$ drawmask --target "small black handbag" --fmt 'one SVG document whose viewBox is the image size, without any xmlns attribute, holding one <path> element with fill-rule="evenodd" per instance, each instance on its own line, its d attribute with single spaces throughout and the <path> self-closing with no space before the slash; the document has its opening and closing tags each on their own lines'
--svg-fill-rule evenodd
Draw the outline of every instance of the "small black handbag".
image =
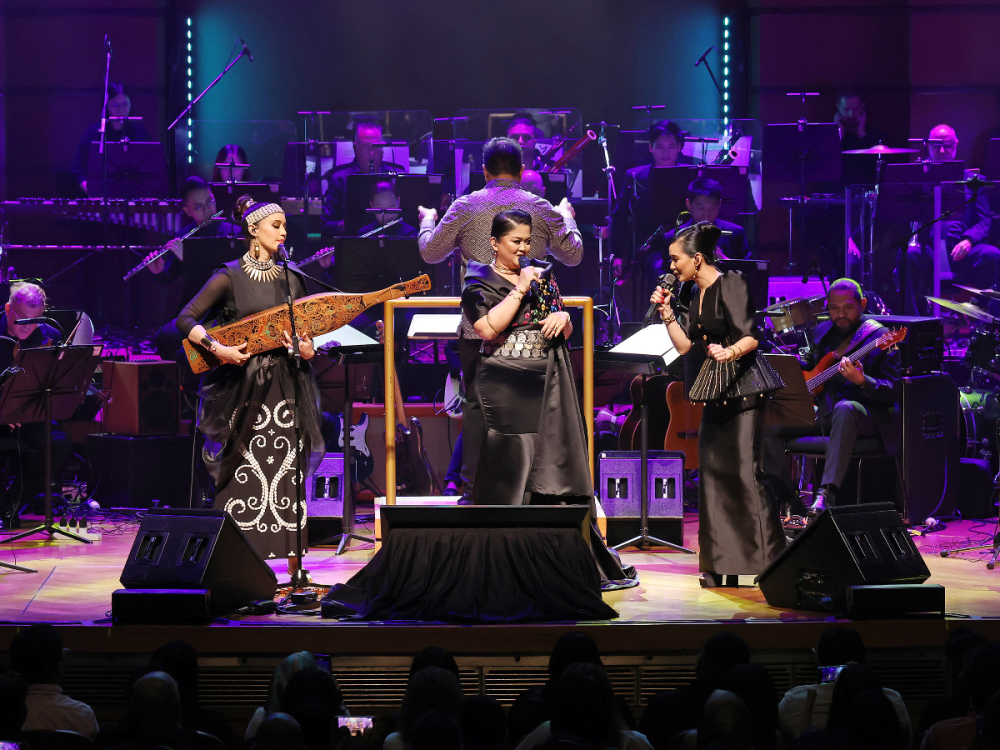
<svg viewBox="0 0 1000 750">
<path fill-rule="evenodd" d="M 707 402 L 743 398 L 784 388 L 785 383 L 769 362 L 755 351 L 734 361 L 720 362 L 709 356 L 704 362 L 689 392 L 689 400 L 696 402 Z M 721 345 L 727 347 L 731 345 L 727 337 Z"/>
</svg>

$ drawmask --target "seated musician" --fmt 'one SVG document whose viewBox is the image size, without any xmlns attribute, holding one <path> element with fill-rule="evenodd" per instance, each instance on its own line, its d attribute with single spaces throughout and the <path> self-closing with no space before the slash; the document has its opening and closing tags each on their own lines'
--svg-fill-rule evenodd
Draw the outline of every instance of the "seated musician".
<svg viewBox="0 0 1000 750">
<path fill-rule="evenodd" d="M 541 198 L 545 198 L 546 188 L 542 175 L 538 172 L 532 169 L 525 168 L 522 173 L 520 182 L 522 190 L 529 192 Z"/>
<path fill-rule="evenodd" d="M 217 212 L 215 199 L 210 186 L 199 176 L 191 176 L 180 187 L 181 210 L 191 220 L 178 230 L 174 239 L 170 240 L 165 246 L 170 252 L 151 262 L 147 268 L 155 275 L 160 283 L 170 283 L 179 277 L 182 269 L 183 255 L 183 242 L 180 238 L 188 235 L 197 227 L 198 232 L 192 236 L 200 238 L 215 237 L 239 237 L 239 227 L 220 218 L 212 220 L 212 216 Z M 155 251 L 147 258 L 156 255 Z"/>
<path fill-rule="evenodd" d="M 382 125 L 375 121 L 358 121 L 355 126 L 354 149 L 354 159 L 349 163 L 336 167 L 327 174 L 328 187 L 324 198 L 322 214 L 322 231 L 324 240 L 343 235 L 347 180 L 350 175 L 406 172 L 404 167 L 384 160 L 383 148 L 380 144 L 383 140 Z"/>
<path fill-rule="evenodd" d="M 800 515 L 803 507 L 790 476 L 785 444 L 788 439 L 808 435 L 826 435 L 829 439 L 822 480 L 809 513 L 815 514 L 834 504 L 847 472 L 856 440 L 862 437 L 879 437 L 891 453 L 900 442 L 893 432 L 901 356 L 897 350 L 876 347 L 855 364 L 850 361 L 851 353 L 886 332 L 884 327 L 863 315 L 866 304 L 859 283 L 843 277 L 830 286 L 827 299 L 830 321 L 822 324 L 816 330 L 815 343 L 802 363 L 803 369 L 812 370 L 826 354 L 835 353 L 833 360 L 839 371 L 817 397 L 818 410 L 814 427 L 768 426 L 765 431 L 763 467 L 774 494 L 781 507 L 787 506 Z"/>
<path fill-rule="evenodd" d="M 533 116 L 527 112 L 518 112 L 512 117 L 507 129 L 506 136 L 518 143 L 522 150 L 522 156 L 524 168 L 534 170 L 541 169 L 542 163 L 536 147 L 540 132 Z"/>
<path fill-rule="evenodd" d="M 89 164 L 90 143 L 101 142 L 101 123 L 97 122 L 89 126 L 85 131 L 79 142 L 71 168 L 71 172 L 84 195 L 88 195 L 87 179 Z M 120 119 L 109 119 L 106 135 L 106 141 L 118 142 L 126 138 L 130 141 L 148 142 L 153 140 L 143 123 L 139 121 L 128 121 Z M 130 99 L 122 83 L 111 83 L 108 87 L 107 95 L 108 99 L 106 118 L 128 118 L 132 107 Z"/>
<path fill-rule="evenodd" d="M 845 87 L 838 92 L 836 102 L 837 110 L 832 121 L 840 127 L 841 151 L 856 150 L 870 148 L 884 142 L 885 134 L 881 131 L 869 127 L 867 123 L 866 102 L 859 92 L 851 87 Z"/>
<path fill-rule="evenodd" d="M 676 167 L 684 144 L 684 135 L 679 126 L 671 121 L 662 120 L 653 124 L 648 130 L 649 149 L 653 163 L 629 169 L 625 186 L 621 191 L 612 218 L 612 247 L 617 258 L 630 257 L 634 237 L 636 247 L 640 246 L 659 228 L 651 221 L 649 188 L 650 170 L 655 167 Z"/>
<path fill-rule="evenodd" d="M 44 492 L 46 439 L 44 422 L 25 424 L 0 426 L 0 439 L 7 440 L 14 439 L 20 442 L 18 453 L 20 463 L 15 480 L 8 486 L 5 480 L 0 497 L 0 521 L 5 529 L 20 528 L 19 515 L 22 509 L 35 501 L 37 496 Z M 44 290 L 36 284 L 18 281 L 11 284 L 9 299 L 0 315 L 0 372 L 4 372 L 13 364 L 17 350 L 55 345 L 59 343 L 60 335 L 56 329 L 43 323 L 17 325 L 16 320 L 44 316 L 47 302 Z M 71 445 L 65 433 L 54 422 L 52 432 L 52 462 L 53 476 L 57 478 L 71 451 Z M 43 512 L 42 507 L 36 504 L 34 512 Z"/>
<path fill-rule="evenodd" d="M 371 214 L 376 220 L 361 228 L 359 234 L 364 235 L 374 231 L 380 227 L 401 217 L 400 203 L 392 182 L 387 180 L 375 183 L 370 190 L 371 196 L 369 205 L 371 209 L 380 209 L 381 213 Z M 403 220 L 378 233 L 379 236 L 398 237 L 404 238 L 417 236 L 417 229 Z M 335 256 L 331 253 L 318 259 L 318 264 L 325 269 L 331 268 Z M 333 250 L 332 245 L 323 250 Z"/>
<path fill-rule="evenodd" d="M 688 184 L 686 203 L 687 210 L 691 218 L 664 235 L 661 241 L 655 243 L 649 257 L 649 270 L 657 277 L 669 269 L 670 259 L 664 255 L 678 232 L 694 224 L 705 222 L 715 225 L 729 234 L 723 234 L 717 244 L 717 257 L 724 260 L 728 258 L 741 259 L 749 258 L 750 254 L 745 232 L 741 226 L 718 218 L 722 203 L 722 189 L 718 182 L 709 178 L 701 177 Z"/>
<path fill-rule="evenodd" d="M 942 269 L 950 268 L 957 283 L 983 289 L 997 288 L 1000 281 L 1000 249 L 986 242 L 991 228 L 991 212 L 988 194 L 980 189 L 974 200 L 971 189 L 965 188 L 965 198 L 970 204 L 954 218 L 943 220 L 943 232 L 948 253 L 947 263 L 942 262 Z M 928 315 L 928 307 L 925 295 L 932 294 L 933 270 L 933 250 L 931 234 L 929 230 L 920 234 L 920 244 L 907 247 L 906 300 L 906 315 Z M 929 144 L 930 158 L 934 162 L 955 161 L 959 142 L 955 130 L 943 123 L 930 130 L 929 139 L 938 142 Z M 967 179 L 972 173 L 966 172 Z"/>
<path fill-rule="evenodd" d="M 215 159 L 212 179 L 212 183 L 227 182 L 248 182 L 252 180 L 248 158 L 242 146 L 235 144 L 227 144 L 220 149 Z M 233 166 L 218 166 L 221 164 L 225 164 Z"/>
</svg>

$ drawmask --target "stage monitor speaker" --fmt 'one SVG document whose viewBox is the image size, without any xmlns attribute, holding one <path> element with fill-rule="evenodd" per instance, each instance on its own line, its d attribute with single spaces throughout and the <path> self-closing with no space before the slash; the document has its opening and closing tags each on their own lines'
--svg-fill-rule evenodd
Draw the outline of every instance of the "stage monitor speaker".
<svg viewBox="0 0 1000 750">
<path fill-rule="evenodd" d="M 904 517 L 912 524 L 923 524 L 928 516 L 949 516 L 954 511 L 956 492 L 960 482 L 960 454 L 958 445 L 960 404 L 958 390 L 950 376 L 944 373 L 935 373 L 928 375 L 901 378 L 902 452 L 903 485 L 905 502 Z"/>
<path fill-rule="evenodd" d="M 847 605 L 847 591 L 849 586 L 922 583 L 930 577 L 930 573 L 893 504 L 888 502 L 830 508 L 818 516 L 758 577 L 757 581 L 769 606 L 792 609 L 843 612 Z"/>
<path fill-rule="evenodd" d="M 342 532 L 342 523 L 344 496 L 345 489 L 344 485 L 343 454 L 338 452 L 325 455 L 316 471 L 306 482 L 307 535 L 309 546 L 319 545 Z"/>
<path fill-rule="evenodd" d="M 108 433 L 131 436 L 164 435 L 177 434 L 179 427 L 179 376 L 178 363 L 165 361 L 145 362 L 115 362 L 106 360 L 103 365 L 103 387 L 109 392 L 109 399 L 105 409 L 105 427 Z"/>
<path fill-rule="evenodd" d="M 939 371 L 943 368 L 944 348 L 944 340 L 943 323 L 941 318 L 909 316 L 873 315 L 870 318 L 889 328 L 896 328 L 902 326 L 907 327 L 907 336 L 899 345 L 901 361 L 900 374 L 910 376 L 923 375 Z"/>
<path fill-rule="evenodd" d="M 193 438 L 189 436 L 166 436 L 132 437 L 104 434 L 86 435 L 86 457 L 91 469 L 88 479 L 88 496 L 98 501 L 105 508 L 150 508 L 156 506 L 177 508 L 189 506 Z"/>
<path fill-rule="evenodd" d="M 640 524 L 640 493 L 641 461 L 639 451 L 609 451 L 599 454 L 598 495 L 606 517 L 608 546 L 613 546 L 638 536 Z M 683 546 L 684 453 L 661 451 L 648 451 L 648 468 L 647 479 L 649 506 L 649 532 L 655 537 Z"/>
<path fill-rule="evenodd" d="M 273 598 L 277 585 L 276 575 L 226 512 L 213 510 L 151 510 L 144 516 L 119 581 L 127 589 L 209 589 L 212 609 L 216 614 L 227 614 L 256 600 Z"/>
</svg>

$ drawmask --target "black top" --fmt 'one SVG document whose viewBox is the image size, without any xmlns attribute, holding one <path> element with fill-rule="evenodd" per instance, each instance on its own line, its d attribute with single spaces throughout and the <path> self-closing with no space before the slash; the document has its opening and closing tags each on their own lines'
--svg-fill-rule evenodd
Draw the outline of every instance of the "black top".
<svg viewBox="0 0 1000 750">
<path fill-rule="evenodd" d="M 53 327 L 43 323 L 38 325 L 32 333 L 25 339 L 15 339 L 8 330 L 8 319 L 5 311 L 0 316 L 0 373 L 12 366 L 14 359 L 14 348 L 15 344 L 21 349 L 35 348 L 54 345 L 60 343 L 60 336 L 58 330 Z"/>
<path fill-rule="evenodd" d="M 90 143 L 101 142 L 100 123 L 94 123 L 86 129 L 78 144 L 75 156 L 71 168 L 78 185 L 87 179 Z M 117 142 L 127 136 L 130 141 L 153 142 L 152 138 L 142 122 L 134 121 L 126 121 L 121 130 L 117 130 L 109 125 L 106 135 L 106 141 Z"/>
<path fill-rule="evenodd" d="M 495 306 L 501 303 L 516 286 L 494 270 L 491 265 L 470 261 L 468 265 L 462 297 L 462 311 L 470 326 L 482 318 Z M 508 327 L 510 329 L 534 327 L 539 328 L 540 322 L 552 312 L 562 310 L 562 300 L 554 277 L 550 276 L 547 282 L 542 282 L 538 292 L 526 294 L 522 299 L 517 313 Z"/>
<path fill-rule="evenodd" d="M 726 271 L 720 275 L 714 283 L 705 290 L 704 301 L 699 312 L 701 289 L 695 284 L 691 290 L 689 308 L 678 312 L 686 318 L 679 321 L 692 342 L 700 341 L 704 347 L 709 343 L 722 344 L 727 340 L 731 345 L 746 336 L 760 339 L 756 321 L 756 309 L 751 297 L 749 284 L 739 271 Z"/>
<path fill-rule="evenodd" d="M 247 277 L 238 259 L 227 263 L 215 273 L 193 299 L 183 309 L 176 319 L 176 326 L 186 337 L 194 326 L 209 320 L 215 320 L 217 324 L 226 324 L 255 314 L 286 302 L 283 274 L 271 282 L 256 282 Z M 293 301 L 305 295 L 305 283 L 294 264 L 290 264 Z"/>
</svg>

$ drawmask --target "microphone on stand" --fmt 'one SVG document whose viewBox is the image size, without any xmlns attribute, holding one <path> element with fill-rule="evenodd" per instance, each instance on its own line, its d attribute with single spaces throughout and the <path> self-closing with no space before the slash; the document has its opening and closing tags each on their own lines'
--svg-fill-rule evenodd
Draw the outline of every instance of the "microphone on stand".
<svg viewBox="0 0 1000 750">
<path fill-rule="evenodd" d="M 713 46 L 706 50 L 705 52 L 695 63 L 694 67 L 698 67 L 704 62 L 705 62 L 708 54 L 716 48 Z"/>
<path fill-rule="evenodd" d="M 253 58 L 250 50 L 246 44 L 243 39 L 238 39 L 238 41 L 242 46 L 243 51 L 249 59 L 252 64 Z"/>
<path fill-rule="evenodd" d="M 664 273 L 657 279 L 657 287 L 662 289 L 669 290 L 673 293 L 677 283 L 677 277 L 672 273 Z M 655 303 L 651 303 L 644 320 L 647 324 L 651 322 L 659 306 Z"/>
<path fill-rule="evenodd" d="M 109 35 L 105 34 L 104 39 L 104 49 L 106 54 L 113 57 L 112 48 Z"/>
<path fill-rule="evenodd" d="M 291 259 L 293 250 L 286 250 L 286 246 L 281 242 L 278 246 L 278 254 L 284 258 Z"/>
</svg>

